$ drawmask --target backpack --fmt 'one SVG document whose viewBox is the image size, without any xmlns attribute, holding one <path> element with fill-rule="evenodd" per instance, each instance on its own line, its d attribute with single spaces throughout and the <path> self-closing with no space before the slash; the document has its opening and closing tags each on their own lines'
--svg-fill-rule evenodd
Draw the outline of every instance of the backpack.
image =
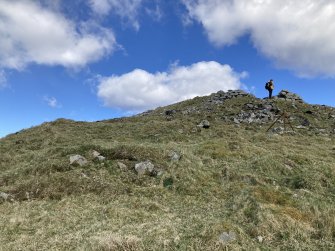
<svg viewBox="0 0 335 251">
<path fill-rule="evenodd" d="M 269 90 L 270 86 L 270 83 L 268 81 L 265 85 L 265 89 L 268 90 Z"/>
</svg>

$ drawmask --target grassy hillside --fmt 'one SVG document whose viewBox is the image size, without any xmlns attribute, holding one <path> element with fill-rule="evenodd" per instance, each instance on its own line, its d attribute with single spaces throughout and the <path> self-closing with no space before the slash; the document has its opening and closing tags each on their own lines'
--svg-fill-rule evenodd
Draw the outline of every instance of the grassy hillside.
<svg viewBox="0 0 335 251">
<path fill-rule="evenodd" d="M 91 123 L 61 119 L 10 135 L 0 140 L 0 250 L 327 250 L 335 250 L 335 146 L 334 142 L 335 116 L 334 108 L 277 100 L 265 101 L 249 96 L 226 99 L 222 104 L 209 102 L 210 97 L 201 97 L 151 111 L 138 116 Z M 247 112 L 247 104 L 262 106 L 270 104 L 274 107 L 272 120 L 265 123 L 239 123 L 234 120 L 243 110 Z M 279 120 L 270 131 L 266 132 L 280 111 L 287 111 L 294 131 L 282 129 L 283 125 Z M 150 175 L 138 175 L 134 168 L 136 164 L 148 160 L 155 165 L 155 172 Z M 69 157 L 77 154 L 84 156 L 89 162 L 84 166 L 70 165 Z M 107 158 L 103 161 L 95 160 L 91 154 L 95 150 Z M 208 120 L 211 126 L 207 129 L 196 126 L 203 120 Z"/>
</svg>

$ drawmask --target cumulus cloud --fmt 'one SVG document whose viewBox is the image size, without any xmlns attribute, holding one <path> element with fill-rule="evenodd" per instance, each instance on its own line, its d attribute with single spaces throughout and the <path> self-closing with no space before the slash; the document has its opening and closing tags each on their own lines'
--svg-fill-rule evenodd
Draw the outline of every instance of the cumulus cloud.
<svg viewBox="0 0 335 251">
<path fill-rule="evenodd" d="M 32 63 L 48 65 L 60 65 L 66 67 L 81 67 L 91 62 L 99 60 L 104 56 L 112 52 L 115 47 L 116 43 L 113 32 L 92 22 L 80 23 L 76 23 L 66 18 L 65 16 L 53 9 L 40 5 L 38 1 L 28 0 L 2 0 L 0 3 L 0 68 L 22 69 L 28 64 Z"/>
<path fill-rule="evenodd" d="M 220 1 L 216 0 L 182 0 L 186 7 L 190 18 L 200 22 L 204 27 L 211 42 L 218 46 L 230 45 L 237 42 L 239 38 L 245 35 L 249 35 L 254 45 L 262 54 L 271 59 L 280 67 L 292 70 L 301 75 L 310 76 L 312 75 L 335 76 L 335 33 L 335 2 L 331 0 L 280 0 L 224 0 Z"/>
<path fill-rule="evenodd" d="M 103 101 L 105 106 L 112 107 L 117 107 L 126 110 L 137 111 L 141 111 L 163 105 L 169 104 L 198 96 L 205 95 L 222 90 L 237 89 L 242 86 L 241 79 L 246 76 L 245 72 L 241 73 L 237 73 L 228 65 L 223 65 L 212 60 L 211 62 L 199 62 L 189 66 L 181 66 L 175 65 L 167 72 L 150 73 L 141 69 L 136 69 L 131 72 L 119 76 L 115 75 L 108 77 L 100 78 L 97 95 Z"/>
<path fill-rule="evenodd" d="M 140 26 L 138 19 L 139 11 L 142 6 L 143 2 L 143 0 L 89 0 L 90 5 L 93 11 L 98 14 L 101 15 L 106 15 L 110 13 L 118 16 L 128 24 L 129 24 L 135 28 L 135 30 L 139 30 Z"/>
</svg>

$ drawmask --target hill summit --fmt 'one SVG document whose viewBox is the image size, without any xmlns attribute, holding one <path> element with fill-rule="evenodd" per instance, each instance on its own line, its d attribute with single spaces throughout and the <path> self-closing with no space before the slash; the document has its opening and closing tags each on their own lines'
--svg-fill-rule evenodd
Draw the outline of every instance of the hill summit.
<svg viewBox="0 0 335 251">
<path fill-rule="evenodd" d="M 225 92 L 221 91 L 145 112 L 135 116 L 94 122 L 80 122 L 64 119 L 60 119 L 12 134 L 0 140 L 0 250 L 244 250 L 335 250 L 335 143 L 335 109 L 331 107 L 307 104 L 296 94 L 284 90 L 272 99 L 260 99 L 241 90 Z"/>
</svg>

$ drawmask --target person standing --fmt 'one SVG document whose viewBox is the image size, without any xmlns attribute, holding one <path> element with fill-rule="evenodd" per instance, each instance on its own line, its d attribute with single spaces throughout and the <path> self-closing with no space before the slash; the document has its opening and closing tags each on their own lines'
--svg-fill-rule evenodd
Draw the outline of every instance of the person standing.
<svg viewBox="0 0 335 251">
<path fill-rule="evenodd" d="M 274 84 L 272 79 L 270 79 L 270 81 L 266 83 L 265 88 L 266 89 L 268 90 L 269 94 L 269 99 L 273 98 L 272 97 L 272 93 L 274 89 Z"/>
</svg>

